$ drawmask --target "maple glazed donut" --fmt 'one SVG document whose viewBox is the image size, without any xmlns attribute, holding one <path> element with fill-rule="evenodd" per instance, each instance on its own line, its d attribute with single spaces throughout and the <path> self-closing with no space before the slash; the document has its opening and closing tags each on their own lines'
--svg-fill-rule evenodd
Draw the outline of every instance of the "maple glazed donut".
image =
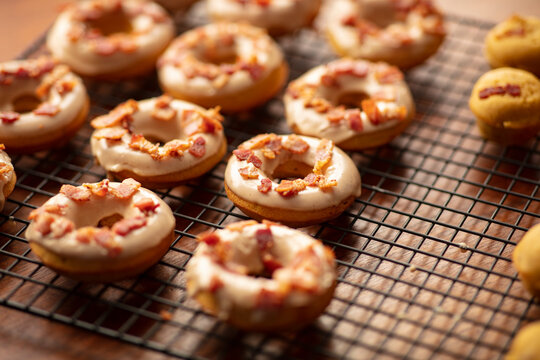
<svg viewBox="0 0 540 360">
<path fill-rule="evenodd" d="M 288 66 L 284 60 L 282 52 L 276 43 L 263 30 L 246 24 L 234 23 L 214 23 L 185 32 L 172 43 L 158 62 L 158 77 L 163 90 L 174 97 L 208 107 L 220 106 L 223 111 L 230 112 L 246 110 L 261 104 L 276 94 L 282 87 L 288 76 Z"/>
<path fill-rule="evenodd" d="M 167 204 L 151 191 L 141 188 L 139 183 L 131 179 L 127 179 L 120 183 L 111 183 L 107 180 L 80 186 L 63 185 L 60 192 L 31 213 L 29 217 L 31 222 L 26 232 L 31 248 L 45 265 L 59 273 L 79 280 L 97 282 L 109 282 L 132 276 L 142 272 L 155 263 L 165 254 L 173 240 L 175 220 L 171 210 Z"/>
<path fill-rule="evenodd" d="M 316 67 L 289 84 L 284 99 L 287 123 L 295 133 L 330 139 L 343 149 L 359 150 L 378 146 L 389 142 L 409 125 L 415 115 L 415 105 L 402 73 L 398 68 L 384 63 L 373 63 L 362 60 L 341 59 Z"/>
<path fill-rule="evenodd" d="M 4 208 L 5 200 L 11 193 L 15 187 L 16 179 L 16 175 L 9 156 L 4 152 L 5 148 L 4 144 L 0 144 L 0 211 Z"/>
<path fill-rule="evenodd" d="M 485 54 L 491 66 L 495 68 L 502 67 L 511 67 L 520 68 L 533 73 L 537 76 L 540 76 L 540 18 L 530 16 L 524 17 L 517 15 L 513 15 L 508 19 L 491 29 L 485 40 Z"/>
<path fill-rule="evenodd" d="M 196 299 L 206 311 L 239 328 L 254 331 L 268 331 L 295 330 L 312 322 L 322 313 L 331 300 L 336 284 L 335 258 L 333 252 L 319 241 L 301 232 L 282 225 L 267 222 L 259 223 L 253 220 L 229 224 L 226 228 L 199 236 L 199 246 L 187 266 L 186 274 L 188 294 Z"/>
<path fill-rule="evenodd" d="M 62 145 L 72 137 L 82 125 L 86 119 L 89 107 L 89 99 L 85 88 L 80 78 L 71 72 L 67 66 L 59 64 L 48 58 L 44 58 L 5 62 L 0 64 L 0 140 L 10 151 L 28 153 Z"/>
<path fill-rule="evenodd" d="M 261 134 L 239 145 L 229 160 L 225 172 L 225 189 L 229 199 L 246 214 L 258 220 L 267 219 L 295 227 L 305 226 L 322 222 L 336 217 L 352 204 L 355 198 L 361 195 L 361 182 L 359 172 L 351 159 L 330 140 L 294 135 Z"/>
<path fill-rule="evenodd" d="M 161 188 L 173 186 L 200 176 L 215 166 L 226 153 L 226 140 L 221 123 L 223 119 L 217 109 L 205 110 L 199 106 L 165 96 L 139 101 L 130 100 L 119 105 L 108 114 L 94 119 L 91 123 L 95 130 L 91 138 L 92 151 L 97 160 L 107 171 L 110 176 L 117 179 L 133 178 L 150 188 Z"/>
<path fill-rule="evenodd" d="M 517 269 L 519 276 L 527 290 L 535 297 L 540 297 L 540 223 L 539 223 L 529 229 L 518 243 L 514 250 L 512 257 L 514 267 Z"/>
<path fill-rule="evenodd" d="M 245 21 L 255 26 L 267 29 L 271 35 L 278 35 L 292 32 L 310 24 L 317 13 L 321 4 L 321 0 L 214 0 L 208 0 L 206 4 L 208 13 L 213 21 Z"/>
<path fill-rule="evenodd" d="M 469 101 L 470 108 L 477 118 L 477 124 L 481 134 L 485 138 L 506 145 L 516 144 L 520 145 L 535 137 L 540 130 L 540 80 L 531 73 L 524 70 L 512 68 L 497 68 L 484 74 L 478 79 L 473 88 Z"/>
<path fill-rule="evenodd" d="M 58 17 L 47 36 L 47 46 L 55 58 L 68 65 L 76 72 L 82 75 L 107 79 L 114 79 L 130 77 L 151 71 L 154 67 L 157 59 L 167 46 L 174 36 L 174 27 L 172 21 L 166 11 L 157 4 L 143 0 L 86 0 L 70 4 Z"/>
<path fill-rule="evenodd" d="M 327 2 L 321 11 L 323 15 L 321 26 L 334 50 L 341 56 L 345 56 L 373 61 L 384 61 L 405 69 L 415 66 L 423 62 L 437 51 L 445 37 L 445 32 L 442 15 L 429 0 L 333 0 Z"/>
</svg>

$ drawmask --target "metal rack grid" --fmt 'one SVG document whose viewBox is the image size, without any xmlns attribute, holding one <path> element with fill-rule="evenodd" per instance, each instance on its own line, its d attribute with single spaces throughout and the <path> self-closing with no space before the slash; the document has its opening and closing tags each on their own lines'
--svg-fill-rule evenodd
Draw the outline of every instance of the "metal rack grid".
<svg viewBox="0 0 540 360">
<path fill-rule="evenodd" d="M 540 318 L 540 307 L 533 302 L 518 279 L 509 259 L 516 242 L 530 226 L 540 221 L 540 138 L 523 147 L 502 147 L 482 140 L 466 103 L 473 83 L 488 68 L 481 51 L 483 39 L 491 24 L 450 16 L 448 38 L 439 53 L 426 64 L 406 74 L 419 112 L 413 124 L 389 145 L 370 151 L 349 153 L 362 173 L 363 195 L 337 220 L 303 229 L 334 249 L 338 264 L 339 283 L 333 301 L 315 324 L 297 333 L 268 335 L 242 333 L 203 313 L 194 301 L 186 297 L 183 272 L 196 246 L 194 238 L 200 232 L 246 218 L 225 196 L 223 185 L 225 159 L 209 173 L 193 184 L 157 192 L 173 209 L 176 219 L 176 240 L 160 263 L 136 278 L 111 284 L 83 284 L 60 276 L 43 266 L 30 250 L 24 236 L 29 212 L 57 193 L 62 184 L 100 181 L 106 173 L 94 164 L 88 142 L 92 130 L 87 124 L 63 149 L 12 158 L 19 179 L 0 217 L 0 304 L 177 357 L 186 358 L 331 358 L 348 359 L 387 358 L 502 358 L 517 330 L 526 322 Z M 290 132 L 284 123 L 282 102 L 277 98 L 250 113 L 225 119 L 230 152 L 241 142 L 260 132 Z M 125 99 L 151 97 L 160 93 L 155 76 L 119 83 L 86 82 L 92 99 L 91 117 L 102 114 Z M 293 36 L 280 39 L 295 78 L 308 69 L 334 57 L 323 42 L 313 31 L 305 30 Z M 198 7 L 182 20 L 179 30 L 206 22 Z M 43 51 L 43 38 L 24 55 L 31 56 Z"/>
</svg>

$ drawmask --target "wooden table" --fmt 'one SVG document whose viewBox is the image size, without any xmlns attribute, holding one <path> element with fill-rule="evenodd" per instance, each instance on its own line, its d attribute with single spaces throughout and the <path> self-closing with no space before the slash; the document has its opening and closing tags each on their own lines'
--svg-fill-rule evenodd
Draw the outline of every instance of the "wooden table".
<svg viewBox="0 0 540 360">
<path fill-rule="evenodd" d="M 85 331 L 14 310 L 2 307 L 0 313 L 0 358 L 21 359 L 37 358 L 42 359 L 134 359 L 164 359 L 164 355 L 143 349 Z M 25 0 L 9 1 L 5 0 L 0 2 L 0 61 L 5 61 L 16 57 L 46 30 L 53 20 L 58 10 L 65 0 Z M 514 12 L 540 16 L 540 2 L 536 0 L 514 0 L 509 7 L 508 0 L 438 0 L 445 12 L 492 21 L 500 21 Z"/>
</svg>

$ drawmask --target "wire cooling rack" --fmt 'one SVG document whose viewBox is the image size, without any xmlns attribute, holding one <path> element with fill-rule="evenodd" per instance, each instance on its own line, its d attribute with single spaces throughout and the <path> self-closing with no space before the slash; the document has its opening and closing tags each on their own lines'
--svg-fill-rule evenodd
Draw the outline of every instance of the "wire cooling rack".
<svg viewBox="0 0 540 360">
<path fill-rule="evenodd" d="M 502 358 L 518 329 L 525 323 L 540 318 L 539 307 L 524 290 L 510 262 L 512 250 L 525 231 L 540 220 L 540 144 L 538 138 L 523 147 L 502 147 L 482 140 L 466 103 L 474 81 L 488 68 L 481 51 L 483 39 L 491 24 L 450 16 L 448 40 L 434 58 L 406 75 L 417 104 L 418 115 L 412 125 L 390 144 L 371 151 L 349 153 L 363 176 L 363 194 L 343 215 L 333 221 L 303 229 L 334 249 L 338 264 L 339 283 L 332 302 L 316 323 L 297 333 L 268 335 L 241 333 L 201 311 L 198 305 L 186 296 L 184 270 L 196 246 L 195 235 L 246 218 L 227 198 L 222 185 L 226 159 L 195 183 L 157 192 L 173 209 L 176 219 L 176 240 L 162 261 L 137 278 L 111 284 L 84 284 L 59 276 L 41 264 L 30 250 L 24 236 L 29 212 L 57 193 L 61 185 L 100 181 L 106 173 L 94 163 L 89 147 L 90 126 L 86 125 L 70 142 L 66 148 L 12 158 L 19 180 L 0 217 L 0 304 L 179 358 L 337 358 L 341 359 L 396 358 L 427 359 L 461 358 L 488 359 Z M 247 138 L 262 132 L 289 133 L 283 118 L 283 106 L 279 97 L 250 113 L 227 118 L 225 123 L 230 151 Z M 160 94 L 155 75 L 141 79 L 116 83 L 86 81 L 92 100 L 91 117 L 102 114 L 128 98 L 142 99 Z M 334 57 L 321 39 L 312 31 L 306 30 L 280 40 L 291 67 L 291 79 L 309 69 Z M 206 22 L 201 10 L 196 8 L 179 23 L 179 31 Z M 24 54 L 29 57 L 43 52 L 43 38 Z"/>
</svg>

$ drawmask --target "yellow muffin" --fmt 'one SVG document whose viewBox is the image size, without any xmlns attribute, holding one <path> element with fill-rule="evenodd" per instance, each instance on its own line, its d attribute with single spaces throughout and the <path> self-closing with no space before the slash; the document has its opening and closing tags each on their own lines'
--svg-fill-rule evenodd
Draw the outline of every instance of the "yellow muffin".
<svg viewBox="0 0 540 360">
<path fill-rule="evenodd" d="M 506 66 L 520 68 L 531 72 L 540 77 L 540 19 L 535 17 L 522 17 L 518 15 L 513 15 L 512 17 L 494 27 L 488 34 L 485 41 L 485 54 L 491 66 L 495 68 Z"/>
<path fill-rule="evenodd" d="M 540 343 L 538 340 L 540 337 L 540 321 L 537 321 L 526 326 L 520 330 L 512 342 L 510 349 L 505 358 L 507 360 L 540 360 Z"/>
<path fill-rule="evenodd" d="M 533 296 L 540 297 L 540 223 L 530 228 L 525 234 L 514 250 L 513 255 L 513 263 L 518 272 L 521 279 L 524 285 Z"/>
<path fill-rule="evenodd" d="M 474 86 L 469 101 L 469 106 L 477 118 L 477 124 L 481 133 L 484 138 L 506 145 L 515 144 L 522 144 L 536 135 L 540 130 L 540 81 L 532 74 L 523 70 L 505 67 L 489 71 L 480 77 Z"/>
</svg>

